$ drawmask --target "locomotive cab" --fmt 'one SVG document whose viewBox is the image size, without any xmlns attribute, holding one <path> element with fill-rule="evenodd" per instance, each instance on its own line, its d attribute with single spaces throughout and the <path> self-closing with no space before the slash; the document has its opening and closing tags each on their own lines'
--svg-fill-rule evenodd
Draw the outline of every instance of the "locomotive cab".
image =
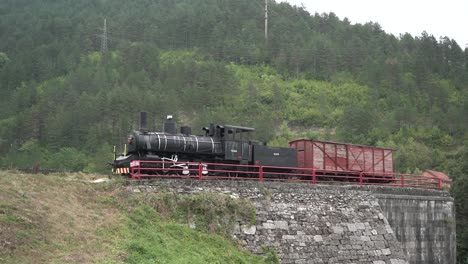
<svg viewBox="0 0 468 264">
<path fill-rule="evenodd" d="M 224 159 L 230 161 L 236 161 L 242 164 L 252 164 L 252 145 L 251 136 L 255 129 L 253 128 L 237 126 L 227 125 L 223 126 L 219 125 L 215 128 L 219 131 L 219 134 L 223 143 L 224 151 Z"/>
</svg>

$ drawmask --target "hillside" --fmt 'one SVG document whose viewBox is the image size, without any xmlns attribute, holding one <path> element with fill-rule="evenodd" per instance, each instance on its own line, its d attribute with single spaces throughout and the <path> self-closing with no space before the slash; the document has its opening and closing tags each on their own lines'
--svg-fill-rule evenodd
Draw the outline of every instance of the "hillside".
<svg viewBox="0 0 468 264">
<path fill-rule="evenodd" d="M 126 192 L 122 182 L 116 181 L 100 183 L 91 183 L 92 180 L 103 175 L 76 174 L 27 175 L 14 172 L 0 171 L 0 263 L 195 263 L 273 263 L 277 260 L 273 252 L 263 257 L 253 256 L 234 245 L 227 236 L 223 226 L 208 219 L 212 214 L 213 210 L 217 210 L 217 219 L 236 217 L 242 217 L 244 209 L 249 215 L 251 208 L 242 206 L 235 200 L 218 195 L 180 196 L 168 193 L 152 194 L 133 194 Z M 193 205 L 192 212 L 208 217 L 195 219 L 197 230 L 188 228 L 186 203 Z M 203 208 L 208 202 L 212 208 Z"/>
<path fill-rule="evenodd" d="M 256 138 L 272 145 L 285 146 L 290 139 L 303 137 L 388 147 L 396 150 L 395 160 L 396 172 L 419 173 L 426 168 L 449 174 L 454 181 L 453 193 L 457 200 L 457 216 L 462 224 L 468 216 L 463 186 L 467 182 L 468 122 L 468 49 L 463 49 L 449 36 L 435 36 L 423 31 L 420 36 L 387 34 L 376 21 L 363 24 L 353 24 L 347 19 L 341 20 L 334 14 L 311 14 L 302 8 L 271 0 L 269 7 L 269 39 L 264 41 L 263 0 L 112 0 L 39 0 L 0 1 L 0 131 L 0 168 L 29 168 L 33 166 L 48 169 L 102 173 L 109 170 L 105 163 L 111 162 L 113 145 L 122 152 L 128 131 L 137 127 L 138 112 L 147 110 L 151 119 L 150 129 L 161 129 L 162 118 L 172 113 L 179 123 L 192 126 L 194 134 L 209 123 L 226 123 L 257 128 Z M 468 256 L 468 245 L 460 243 L 459 256 Z M 458 236 L 461 242 L 468 234 L 461 232 Z M 460 230 L 465 230 L 467 225 L 460 225 Z"/>
<path fill-rule="evenodd" d="M 362 25 L 339 20 L 334 14 L 310 14 L 301 8 L 271 1 L 269 42 L 263 42 L 263 1 L 214 1 L 116 1 L 72 0 L 34 2 L 22 0 L 0 2 L 0 145 L 9 155 L 0 160 L 3 167 L 29 167 L 36 163 L 44 168 L 106 172 L 105 163 L 112 159 L 112 145 L 122 147 L 127 132 L 136 126 L 138 111 L 147 111 L 155 122 L 152 128 L 159 129 L 165 114 L 174 114 L 181 122 L 192 126 L 195 132 L 212 121 L 257 127 L 257 139 L 283 146 L 289 139 L 301 136 L 397 148 L 397 170 L 403 172 L 418 172 L 424 169 L 435 169 L 451 174 L 454 170 L 450 160 L 467 139 L 468 52 L 461 49 L 456 42 L 448 37 L 438 39 L 426 32 L 419 36 L 404 35 L 395 37 L 384 32 L 376 22 Z M 102 29 L 105 18 L 107 22 L 105 36 Z"/>
</svg>

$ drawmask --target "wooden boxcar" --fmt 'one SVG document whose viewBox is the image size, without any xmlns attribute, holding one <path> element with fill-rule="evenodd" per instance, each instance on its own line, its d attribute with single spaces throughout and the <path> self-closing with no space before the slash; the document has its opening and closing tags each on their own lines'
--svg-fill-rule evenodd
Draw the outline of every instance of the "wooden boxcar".
<svg viewBox="0 0 468 264">
<path fill-rule="evenodd" d="M 289 142 L 289 146 L 295 149 L 297 154 L 297 163 L 298 167 L 313 168 L 320 170 L 334 171 L 375 173 L 375 175 L 383 173 L 394 173 L 394 167 L 393 156 L 394 150 L 374 147 L 332 142 L 321 141 L 306 139 L 300 139 Z"/>
</svg>

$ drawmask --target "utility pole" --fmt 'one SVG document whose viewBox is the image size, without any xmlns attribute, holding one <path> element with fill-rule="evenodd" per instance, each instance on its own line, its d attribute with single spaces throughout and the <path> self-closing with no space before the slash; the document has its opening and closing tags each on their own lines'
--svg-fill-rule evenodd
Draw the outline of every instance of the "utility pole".
<svg viewBox="0 0 468 264">
<path fill-rule="evenodd" d="M 265 0 L 265 44 L 267 44 L 268 40 L 268 0 Z"/>
<path fill-rule="evenodd" d="M 103 32 L 101 36 L 101 53 L 103 53 L 103 54 L 107 52 L 108 48 L 107 30 L 107 26 L 106 19 L 104 19 L 104 23 Z"/>
</svg>

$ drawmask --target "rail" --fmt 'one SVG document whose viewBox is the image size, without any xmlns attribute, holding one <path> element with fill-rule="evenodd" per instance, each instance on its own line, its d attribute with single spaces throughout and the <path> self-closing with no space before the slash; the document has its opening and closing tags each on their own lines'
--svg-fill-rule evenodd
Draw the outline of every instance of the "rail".
<svg viewBox="0 0 468 264">
<path fill-rule="evenodd" d="M 227 164 L 192 162 L 152 161 L 135 160 L 131 164 L 130 174 L 132 179 L 137 180 L 144 178 L 191 178 L 201 180 L 220 179 L 261 181 L 299 182 L 311 184 L 344 184 L 407 187 L 442 190 L 444 182 L 437 177 L 407 174 L 375 172 L 368 172 L 329 170 L 315 169 L 311 168 L 289 167 Z"/>
</svg>

